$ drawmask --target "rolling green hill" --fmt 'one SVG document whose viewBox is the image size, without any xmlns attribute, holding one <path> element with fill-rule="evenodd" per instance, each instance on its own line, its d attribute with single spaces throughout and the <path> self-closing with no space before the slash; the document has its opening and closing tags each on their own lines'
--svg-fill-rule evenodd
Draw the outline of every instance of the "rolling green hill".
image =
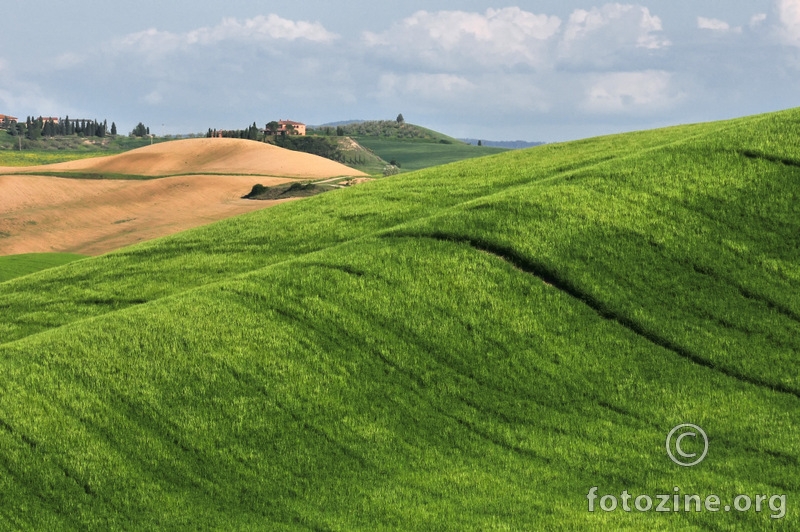
<svg viewBox="0 0 800 532">
<path fill-rule="evenodd" d="M 282 205 L 0 284 L 0 521 L 10 529 L 443 530 L 722 530 L 797 529 L 800 525 L 800 417 L 800 109 L 775 114 L 542 146 L 418 171 Z M 601 496 L 679 494 L 719 495 L 723 507 L 739 495 L 768 496 L 747 512 L 639 512 L 588 510 L 587 494 L 593 486 Z M 681 423 L 696 423 L 709 435 L 709 455 L 696 467 L 679 467 L 666 456 L 665 439 Z"/>
<path fill-rule="evenodd" d="M 501 153 L 508 150 L 501 148 L 480 147 L 471 145 L 433 130 L 409 123 L 399 123 L 393 120 L 373 120 L 357 122 L 339 126 L 340 133 L 352 138 L 387 163 L 393 161 L 399 163 L 401 172 L 411 171 L 450 163 L 466 159 Z M 374 160 L 365 163 L 352 162 L 353 154 L 348 153 L 346 163 L 357 169 L 370 173 L 381 172 L 383 165 L 376 167 Z M 321 126 L 311 130 L 310 133 L 324 135 L 335 135 L 338 128 Z"/>
</svg>

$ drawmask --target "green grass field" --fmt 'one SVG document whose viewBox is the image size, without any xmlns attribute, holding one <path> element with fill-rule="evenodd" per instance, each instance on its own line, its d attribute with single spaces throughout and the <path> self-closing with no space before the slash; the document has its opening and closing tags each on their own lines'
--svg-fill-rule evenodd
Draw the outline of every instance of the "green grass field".
<svg viewBox="0 0 800 532">
<path fill-rule="evenodd" d="M 411 171 L 450 163 L 466 159 L 501 153 L 508 150 L 501 148 L 477 147 L 454 140 L 447 144 L 436 142 L 396 139 L 385 139 L 377 137 L 356 137 L 358 143 L 371 150 L 386 161 L 396 160 L 401 166 L 401 171 Z"/>
<path fill-rule="evenodd" d="M 413 172 L 281 205 L 0 284 L 0 520 L 8 529 L 443 530 L 792 530 L 800 527 L 800 372 L 800 109 L 783 113 L 542 146 Z M 595 486 L 601 496 L 679 494 L 718 495 L 725 506 L 738 495 L 784 497 L 751 511 L 625 512 L 588 511 L 587 494 Z M 696 467 L 679 467 L 668 458 L 664 445 L 668 432 L 679 423 L 696 423 L 709 435 L 709 455 Z"/>
<path fill-rule="evenodd" d="M 2 150 L 0 153 L 0 166 L 14 167 L 44 165 L 106 155 L 106 153 L 92 151 L 78 152 L 55 152 L 43 150 L 18 151 Z"/>
<path fill-rule="evenodd" d="M 5 256 L 0 256 L 0 283 L 35 272 L 66 264 L 86 257 L 82 255 L 63 253 L 32 253 L 30 254 L 25 254 Z"/>
</svg>

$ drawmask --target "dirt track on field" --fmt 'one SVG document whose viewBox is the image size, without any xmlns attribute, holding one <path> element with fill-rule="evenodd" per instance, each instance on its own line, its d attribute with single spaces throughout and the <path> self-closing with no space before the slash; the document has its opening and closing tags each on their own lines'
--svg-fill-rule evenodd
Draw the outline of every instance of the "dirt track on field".
<svg viewBox="0 0 800 532">
<path fill-rule="evenodd" d="M 361 176 L 360 172 L 326 159 L 250 141 L 231 139 L 191 139 L 153 145 L 119 155 L 36 167 L 0 168 L 0 255 L 35 252 L 68 252 L 97 255 L 138 242 L 174 233 L 232 216 L 267 207 L 283 201 L 254 201 L 241 199 L 256 183 L 272 186 L 300 179 L 317 179 L 344 175 Z M 152 176 L 191 174 L 147 180 L 78 179 L 30 175 L 13 175 L 21 172 L 32 173 L 36 171 L 128 174 Z M 201 175 L 211 173 L 228 175 Z"/>
</svg>

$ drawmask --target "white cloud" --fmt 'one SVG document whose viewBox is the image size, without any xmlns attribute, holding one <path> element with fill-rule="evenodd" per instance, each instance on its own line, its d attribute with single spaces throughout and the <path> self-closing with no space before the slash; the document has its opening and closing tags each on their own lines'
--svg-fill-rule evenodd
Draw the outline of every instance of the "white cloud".
<svg viewBox="0 0 800 532">
<path fill-rule="evenodd" d="M 767 15 L 764 13 L 760 13 L 752 16 L 749 23 L 751 27 L 755 27 L 760 25 L 767 20 Z"/>
<path fill-rule="evenodd" d="M 294 41 L 300 39 L 313 42 L 324 43 L 336 40 L 339 36 L 328 31 L 320 23 L 314 22 L 288 20 L 273 14 L 240 21 L 234 18 L 223 19 L 221 23 L 212 27 L 204 27 L 183 33 L 174 33 L 167 31 L 160 31 L 154 28 L 130 34 L 120 39 L 117 44 L 120 49 L 134 49 L 147 54 L 158 55 L 181 49 L 187 49 L 195 45 L 211 45 L 225 41 L 264 41 L 277 40 Z"/>
<path fill-rule="evenodd" d="M 585 95 L 585 99 L 582 107 L 585 111 L 601 114 L 651 114 L 661 111 L 674 105 L 683 98 L 682 94 L 673 87 L 672 73 L 663 71 L 650 70 L 639 72 L 619 72 L 593 76 Z"/>
<path fill-rule="evenodd" d="M 791 45 L 800 46 L 800 0 L 778 0 L 778 12 L 781 25 L 781 31 L 784 42 Z"/>
<path fill-rule="evenodd" d="M 651 14 L 648 8 L 635 5 L 613 3 L 589 10 L 578 9 L 572 13 L 566 26 L 559 50 L 559 59 L 567 65 L 600 68 L 610 68 L 625 62 L 626 58 L 646 52 L 658 50 L 670 46 L 671 42 L 662 35 L 663 27 L 660 18 Z"/>
<path fill-rule="evenodd" d="M 726 33 L 728 32 L 739 33 L 743 32 L 741 27 L 731 27 L 730 24 L 722 20 L 718 19 L 702 17 L 697 17 L 697 25 L 698 29 L 708 30 L 720 33 Z"/>
<path fill-rule="evenodd" d="M 484 13 L 458 11 L 418 12 L 394 25 L 383 33 L 364 32 L 363 40 L 372 50 L 389 52 L 390 57 L 416 63 L 421 62 L 429 66 L 452 69 L 477 63 L 485 67 L 491 66 L 500 67 L 520 64 L 540 67 L 546 59 L 546 42 L 557 34 L 562 21 L 558 17 L 534 14 L 514 7 L 499 9 L 489 9 Z"/>
<path fill-rule="evenodd" d="M 151 105 L 157 105 L 163 101 L 163 95 L 158 90 L 154 90 L 149 93 L 143 98 L 145 102 Z"/>
<path fill-rule="evenodd" d="M 666 48 L 672 43 L 664 37 L 661 19 L 644 6 L 611 3 L 591 10 L 575 9 L 566 25 L 559 17 L 528 12 L 517 7 L 490 9 L 483 13 L 459 11 L 418 12 L 396 23 L 382 33 L 364 32 L 363 40 L 368 50 L 382 58 L 385 63 L 396 63 L 412 69 L 426 68 L 432 71 L 456 73 L 467 71 L 499 71 L 522 66 L 539 71 L 552 69 L 557 64 L 607 69 L 624 67 L 627 58 Z"/>
<path fill-rule="evenodd" d="M 240 22 L 234 18 L 223 19 L 222 23 L 212 28 L 201 28 L 188 33 L 186 37 L 189 44 L 200 43 L 205 44 L 234 39 L 254 39 L 263 40 L 280 39 L 292 41 L 299 39 L 303 39 L 314 42 L 329 42 L 334 40 L 339 36 L 326 30 L 319 22 L 295 21 L 282 18 L 274 14 L 266 16 L 260 16 Z"/>
<path fill-rule="evenodd" d="M 86 57 L 75 53 L 67 52 L 59 55 L 51 62 L 51 68 L 62 70 L 69 70 L 79 65 L 85 61 Z"/>
<path fill-rule="evenodd" d="M 571 15 L 565 31 L 564 43 L 589 40 L 593 35 L 602 34 L 606 36 L 616 35 L 616 42 L 633 42 L 637 48 L 656 49 L 671 45 L 671 43 L 657 34 L 663 30 L 661 19 L 651 14 L 648 8 L 635 5 L 614 3 L 605 5 L 601 8 L 594 8 L 589 11 L 581 9 L 575 10 Z"/>
<path fill-rule="evenodd" d="M 697 17 L 697 28 L 702 29 L 717 31 L 727 31 L 731 29 L 729 24 L 727 22 L 717 19 L 701 17 Z"/>
</svg>

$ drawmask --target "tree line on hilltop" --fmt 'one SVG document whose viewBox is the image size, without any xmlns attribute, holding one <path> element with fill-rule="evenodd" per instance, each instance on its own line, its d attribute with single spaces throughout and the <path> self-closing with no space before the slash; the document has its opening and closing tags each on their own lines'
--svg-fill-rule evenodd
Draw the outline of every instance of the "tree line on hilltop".
<svg viewBox="0 0 800 532">
<path fill-rule="evenodd" d="M 103 138 L 108 135 L 115 136 L 119 133 L 114 121 L 109 128 L 107 120 L 100 121 L 92 119 L 72 119 L 67 116 L 63 118 L 46 118 L 40 117 L 36 118 L 28 116 L 25 122 L 12 121 L 6 116 L 0 123 L 0 129 L 5 130 L 10 135 L 36 141 L 42 138 L 48 138 L 68 136 L 93 137 Z M 129 135 L 133 136 L 142 137 L 150 134 L 150 129 L 140 122 Z"/>
<path fill-rule="evenodd" d="M 339 162 L 345 162 L 345 156 L 336 140 L 318 136 L 305 136 L 292 134 L 292 124 L 286 126 L 288 131 L 280 131 L 280 123 L 271 120 L 264 128 L 259 128 L 255 122 L 246 128 L 234 130 L 220 130 L 209 128 L 206 134 L 207 139 L 217 137 L 242 139 L 268 143 L 287 149 L 313 154 Z"/>
<path fill-rule="evenodd" d="M 106 120 L 102 122 L 94 120 L 62 118 L 57 119 L 49 118 L 35 118 L 28 116 L 25 122 L 11 123 L 6 118 L 2 127 L 10 136 L 19 136 L 32 140 L 37 140 L 43 137 L 50 137 L 74 135 L 88 137 L 104 137 L 108 134 L 117 135 L 116 124 L 112 122 L 110 129 Z"/>
</svg>

